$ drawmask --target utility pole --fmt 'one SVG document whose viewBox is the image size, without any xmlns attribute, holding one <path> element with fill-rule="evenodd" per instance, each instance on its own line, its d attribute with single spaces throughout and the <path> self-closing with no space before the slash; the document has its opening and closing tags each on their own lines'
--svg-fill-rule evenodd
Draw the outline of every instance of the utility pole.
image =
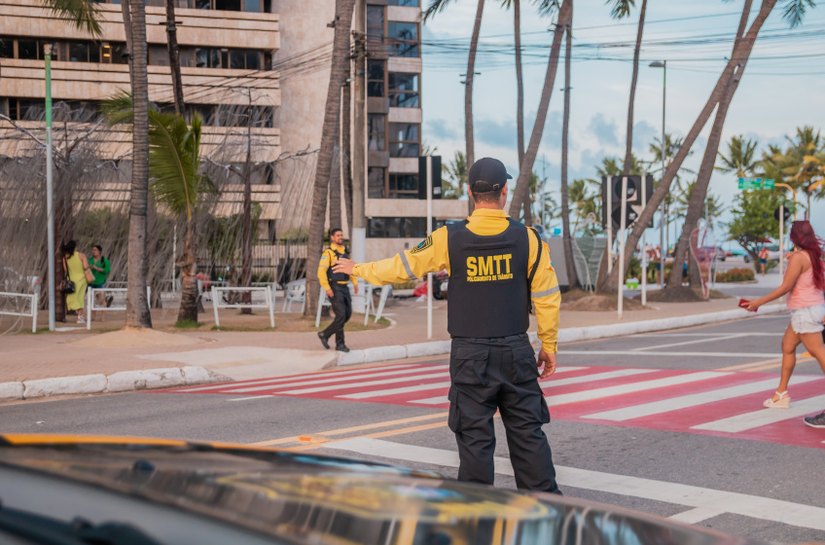
<svg viewBox="0 0 825 545">
<path fill-rule="evenodd" d="M 47 203 L 47 237 L 48 269 L 48 312 L 49 330 L 54 331 L 56 327 L 55 306 L 55 236 L 53 194 L 52 121 L 51 72 L 51 55 L 52 45 L 47 43 L 44 47 L 46 96 L 45 95 L 46 137 L 47 142 L 46 153 L 47 169 L 46 173 L 47 181 L 46 199 Z"/>
<path fill-rule="evenodd" d="M 352 149 L 350 154 L 352 169 L 352 224 L 350 233 L 353 259 L 357 262 L 366 261 L 366 217 L 365 213 L 367 169 L 367 135 L 366 126 L 367 122 L 366 103 L 366 40 L 365 27 L 366 9 L 365 0 L 357 0 L 355 7 L 353 21 L 353 33 L 355 54 L 353 60 L 353 108 Z M 345 105 L 348 109 L 351 105 Z"/>
</svg>

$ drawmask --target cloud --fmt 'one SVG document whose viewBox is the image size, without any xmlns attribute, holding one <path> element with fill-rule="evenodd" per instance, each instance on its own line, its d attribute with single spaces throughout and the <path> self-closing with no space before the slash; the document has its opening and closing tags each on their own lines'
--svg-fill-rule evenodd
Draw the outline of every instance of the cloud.
<svg viewBox="0 0 825 545">
<path fill-rule="evenodd" d="M 434 119 L 427 122 L 424 127 L 424 134 L 435 139 L 444 140 L 455 140 L 462 137 L 458 130 L 443 119 Z"/>
<path fill-rule="evenodd" d="M 598 113 L 592 117 L 589 123 L 588 128 L 597 138 L 600 144 L 611 146 L 618 146 L 619 144 L 617 124 L 613 121 L 607 119 L 603 113 Z"/>
<path fill-rule="evenodd" d="M 641 156 L 647 154 L 649 149 L 649 145 L 654 142 L 654 139 L 661 139 L 661 128 L 657 128 L 646 121 L 642 120 L 634 124 L 633 150 L 636 154 Z"/>
<path fill-rule="evenodd" d="M 494 147 L 498 147 L 515 149 L 517 144 L 516 125 L 515 120 L 509 120 L 501 121 L 490 119 L 480 119 L 476 117 L 474 128 L 475 138 L 479 141 Z"/>
</svg>

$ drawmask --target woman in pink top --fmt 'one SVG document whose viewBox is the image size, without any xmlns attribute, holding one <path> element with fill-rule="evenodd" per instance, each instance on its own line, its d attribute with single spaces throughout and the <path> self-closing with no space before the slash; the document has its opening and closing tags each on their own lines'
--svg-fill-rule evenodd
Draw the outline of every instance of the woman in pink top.
<svg viewBox="0 0 825 545">
<path fill-rule="evenodd" d="M 770 408 L 788 408 L 790 403 L 788 385 L 796 363 L 796 349 L 801 342 L 825 372 L 825 347 L 822 336 L 825 318 L 825 263 L 823 263 L 823 241 L 817 237 L 808 221 L 794 221 L 789 237 L 797 250 L 790 257 L 788 269 L 780 286 L 769 294 L 750 302 L 746 308 L 751 311 L 755 311 L 762 305 L 789 293 L 787 305 L 791 313 L 791 322 L 785 332 L 782 342 L 782 365 L 779 386 L 773 396 L 764 402 L 764 406 Z M 805 423 L 813 427 L 825 428 L 825 411 L 818 415 L 805 418 Z"/>
</svg>

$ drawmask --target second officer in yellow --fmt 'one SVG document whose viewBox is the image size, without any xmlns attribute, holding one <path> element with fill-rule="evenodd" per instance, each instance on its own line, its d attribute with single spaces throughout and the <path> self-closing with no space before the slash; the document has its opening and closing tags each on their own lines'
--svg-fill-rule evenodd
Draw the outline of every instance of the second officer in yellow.
<svg viewBox="0 0 825 545">
<path fill-rule="evenodd" d="M 359 264 L 342 258 L 332 267 L 336 273 L 351 274 L 374 284 L 398 283 L 443 269 L 449 269 L 448 330 L 452 338 L 450 364 L 449 427 L 455 433 L 460 461 L 458 479 L 493 485 L 495 440 L 493 417 L 498 409 L 505 427 L 508 446 L 518 488 L 559 493 L 550 446 L 542 427 L 551 418 L 538 380 L 555 373 L 560 299 L 558 282 L 549 258 L 549 251 L 535 231 L 511 219 L 504 213 L 509 175 L 501 161 L 483 157 L 469 169 L 468 180 L 475 210 L 466 221 L 437 229 L 416 247 L 381 261 Z M 537 360 L 527 335 L 531 303 L 535 310 L 541 347 Z"/>
<path fill-rule="evenodd" d="M 330 245 L 324 251 L 319 261 L 317 276 L 320 283 L 331 303 L 332 308 L 335 315 L 334 319 L 326 329 L 317 334 L 324 348 L 329 349 L 328 339 L 334 335 L 336 343 L 336 351 L 350 352 L 345 343 L 344 326 L 351 317 L 352 313 L 352 304 L 348 284 L 352 281 L 355 295 L 358 295 L 358 283 L 357 278 L 333 270 L 333 265 L 340 259 L 349 257 L 349 252 L 344 245 L 343 231 L 339 228 L 333 228 L 329 230 Z"/>
</svg>

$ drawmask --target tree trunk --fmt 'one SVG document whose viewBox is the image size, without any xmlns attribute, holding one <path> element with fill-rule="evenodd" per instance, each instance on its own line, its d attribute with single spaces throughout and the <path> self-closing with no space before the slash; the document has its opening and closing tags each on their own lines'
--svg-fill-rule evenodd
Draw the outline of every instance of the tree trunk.
<svg viewBox="0 0 825 545">
<path fill-rule="evenodd" d="M 252 248 L 253 228 L 251 186 L 251 174 L 252 162 L 251 151 L 252 143 L 251 139 L 252 117 L 252 111 L 251 90 L 249 90 L 249 106 L 247 132 L 247 151 L 243 174 L 244 178 L 244 185 L 242 209 L 243 220 L 242 233 L 242 264 L 240 285 L 244 287 L 252 287 Z M 251 292 L 246 291 L 241 294 L 241 299 L 243 303 L 251 304 Z M 252 308 L 241 308 L 241 314 L 252 315 Z"/>
<path fill-rule="evenodd" d="M 352 180 L 352 173 L 350 157 L 351 149 L 351 87 L 350 83 L 345 83 L 343 89 L 343 102 L 341 115 L 342 117 L 341 123 L 342 141 L 341 148 L 343 167 L 343 198 L 349 236 L 352 237 L 353 221 Z"/>
<path fill-rule="evenodd" d="M 625 271 L 619 271 L 616 267 L 600 286 L 600 290 L 612 291 L 617 282 L 620 275 L 624 276 L 632 254 L 646 225 L 650 223 L 656 211 L 669 191 L 671 185 L 696 139 L 718 103 L 722 99 L 727 85 L 741 59 L 747 59 L 752 50 L 759 31 L 778 0 L 763 0 L 760 10 L 744 37 L 735 44 L 734 52 L 720 76 L 707 101 L 665 172 L 661 182 L 654 191 L 645 208 L 628 236 L 625 252 Z"/>
<path fill-rule="evenodd" d="M 330 228 L 342 228 L 341 197 L 341 181 L 340 177 L 341 171 L 340 165 L 341 155 L 340 147 L 336 144 L 333 154 L 329 184 L 329 224 Z"/>
<path fill-rule="evenodd" d="M 570 21 L 565 30 L 566 38 L 565 61 L 564 69 L 565 75 L 562 138 L 561 179 L 561 209 L 563 232 L 564 255 L 569 288 L 575 287 L 577 283 L 572 244 L 572 236 L 569 219 L 568 168 L 570 98 L 572 39 L 571 27 L 572 23 L 572 5 L 571 8 Z"/>
<path fill-rule="evenodd" d="M 511 217 L 516 217 L 525 200 L 529 198 L 529 186 L 532 172 L 545 125 L 557 70 L 562 39 L 566 26 L 570 24 L 570 19 L 572 15 L 572 0 L 565 0 L 560 9 L 549 57 L 546 74 L 539 105 L 528 146 L 525 152 L 524 158 L 520 164 L 516 189 L 508 211 Z"/>
<path fill-rule="evenodd" d="M 514 18 L 515 61 L 516 76 L 517 96 L 517 149 L 519 166 L 522 163 L 525 151 L 524 134 L 524 89 L 522 65 L 521 37 L 520 26 L 520 0 L 513 0 Z"/>
<path fill-rule="evenodd" d="M 176 34 L 175 5 L 175 0 L 166 0 L 166 29 L 168 41 L 167 43 L 170 62 L 170 70 L 172 78 L 174 98 L 175 110 L 178 115 L 184 115 L 184 99 L 179 50 Z"/>
<path fill-rule="evenodd" d="M 185 322 L 198 322 L 198 290 L 196 274 L 196 258 L 197 252 L 196 248 L 194 219 L 187 220 L 183 241 L 182 257 L 180 262 L 181 284 L 181 300 L 177 319 L 178 323 Z"/>
<path fill-rule="evenodd" d="M 127 46 L 126 50 L 129 56 L 128 62 L 131 66 L 132 44 L 130 5 L 130 0 L 121 0 L 121 11 L 123 19 L 125 34 L 126 46 Z"/>
<path fill-rule="evenodd" d="M 130 193 L 129 234 L 129 247 L 127 265 L 127 298 L 126 327 L 151 328 L 152 323 L 146 291 L 148 271 L 147 246 L 148 170 L 149 143 L 148 138 L 148 101 L 147 48 L 145 18 L 145 4 L 140 1 L 129 2 L 131 28 L 126 28 L 127 32 L 131 31 L 132 42 L 130 70 L 133 99 L 133 160 Z"/>
<path fill-rule="evenodd" d="M 475 72 L 475 63 L 485 0 L 478 0 L 469 50 L 465 80 L 464 112 L 465 116 L 465 155 L 468 168 L 474 163 L 474 138 L 473 115 L 473 88 Z M 473 198 L 468 198 L 468 212 L 471 214 L 473 210 Z"/>
<path fill-rule="evenodd" d="M 646 10 L 647 0 L 643 0 L 640 10 L 639 21 L 637 28 L 637 35 L 635 44 L 630 92 L 628 108 L 628 112 L 626 132 L 626 147 L 623 168 L 623 174 L 636 174 L 629 171 L 632 167 L 632 150 L 633 138 L 634 106 L 638 75 L 640 49 L 642 41 Z"/>
<path fill-rule="evenodd" d="M 327 195 L 334 151 L 338 137 L 337 125 L 340 108 L 340 98 L 341 86 L 349 73 L 350 31 L 355 0 L 336 0 L 333 48 L 330 75 L 326 101 L 323 128 L 313 188 L 309 238 L 307 248 L 306 300 L 305 315 L 314 315 L 317 304 L 317 296 L 320 287 L 310 264 L 322 254 L 323 234 L 326 211 Z"/>
</svg>

